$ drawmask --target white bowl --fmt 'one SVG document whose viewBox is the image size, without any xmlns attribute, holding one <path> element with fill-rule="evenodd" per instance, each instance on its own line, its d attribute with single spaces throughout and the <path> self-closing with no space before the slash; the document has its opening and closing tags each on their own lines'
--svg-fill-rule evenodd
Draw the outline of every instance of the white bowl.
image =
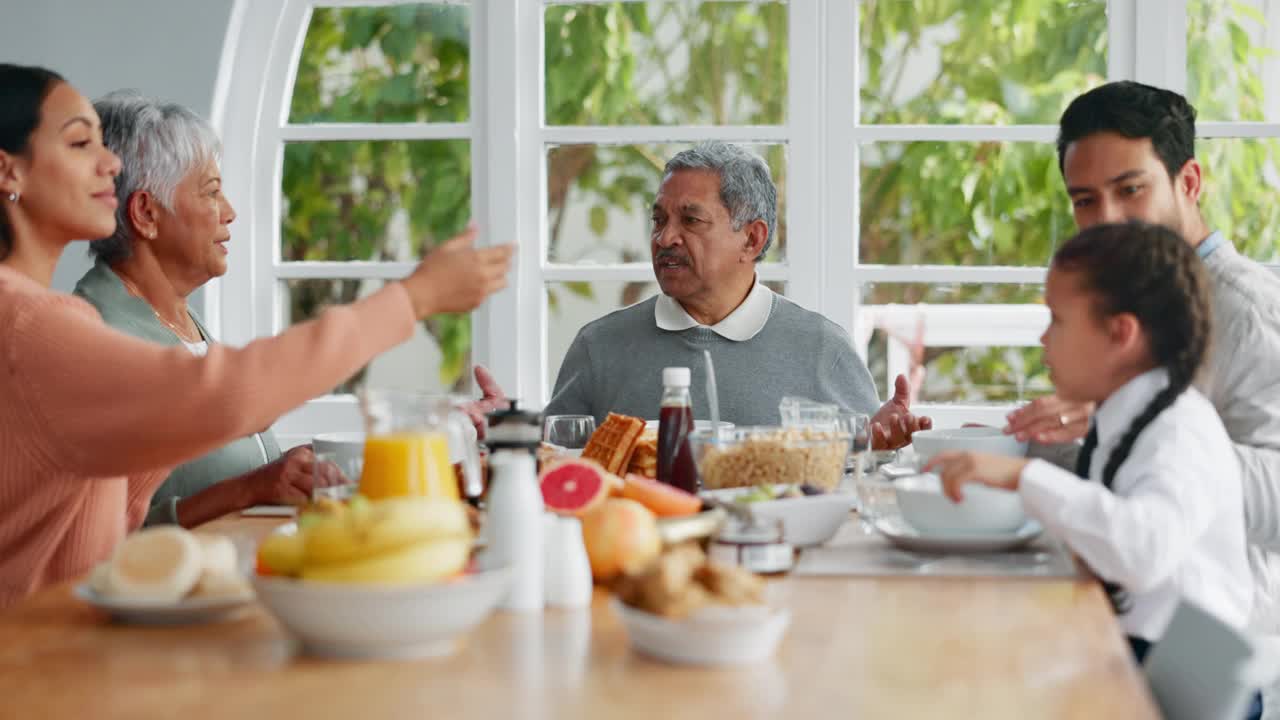
<svg viewBox="0 0 1280 720">
<path fill-rule="evenodd" d="M 746 503 L 756 517 L 769 520 L 776 519 L 782 522 L 785 541 L 795 547 L 806 547 L 820 545 L 830 540 L 849 518 L 853 499 L 849 494 L 832 492 L 821 494 L 767 501 Z M 738 496 L 750 493 L 756 488 L 733 488 L 729 489 L 702 492 L 704 496 L 731 502 Z"/>
<path fill-rule="evenodd" d="M 1020 496 L 1016 493 L 976 484 L 966 484 L 963 488 L 963 500 L 957 504 L 943 493 L 940 477 L 933 474 L 922 474 L 898 479 L 893 483 L 898 507 L 904 520 L 919 532 L 929 534 L 989 534 L 1012 533 L 1023 527 L 1027 520 Z"/>
<path fill-rule="evenodd" d="M 630 607 L 615 597 L 609 602 L 626 630 L 631 644 L 638 651 L 658 659 L 680 664 L 701 665 L 739 665 L 763 662 L 773 655 L 789 624 L 791 612 L 763 606 L 756 608 L 707 608 L 692 616 L 679 620 L 670 619 Z"/>
<path fill-rule="evenodd" d="M 958 428 L 925 430 L 912 433 L 912 444 L 917 460 L 921 467 L 931 459 L 933 455 L 943 451 L 972 451 L 1007 456 L 1025 457 L 1028 443 L 1019 441 L 1013 436 L 1004 434 L 1000 428 L 988 427 L 966 427 Z"/>
<path fill-rule="evenodd" d="M 484 571 L 440 583 L 403 587 L 387 587 L 314 582 L 286 578 L 255 576 L 253 583 L 259 599 L 284 627 L 297 637 L 308 651 L 317 655 L 356 658 L 413 658 L 443 655 L 452 652 L 457 637 L 475 626 L 491 614 L 508 588 L 510 576 L 507 568 Z"/>
</svg>

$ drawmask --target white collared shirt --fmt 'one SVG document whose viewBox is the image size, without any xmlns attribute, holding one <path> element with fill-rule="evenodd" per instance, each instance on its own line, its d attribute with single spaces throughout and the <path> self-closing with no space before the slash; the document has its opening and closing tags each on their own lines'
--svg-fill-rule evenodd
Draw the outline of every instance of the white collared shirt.
<svg viewBox="0 0 1280 720">
<path fill-rule="evenodd" d="M 696 320 L 673 298 L 664 294 L 658 296 L 654 311 L 657 327 L 663 330 L 677 332 L 700 326 L 706 327 L 722 337 L 735 342 L 742 342 L 752 339 L 765 327 L 772 310 L 774 293 L 757 280 L 743 302 L 721 321 L 711 326 L 704 326 Z"/>
<path fill-rule="evenodd" d="M 1240 468 L 1226 431 L 1210 403 L 1196 389 L 1189 389 L 1144 429 L 1116 474 L 1111 492 L 1100 483 L 1110 454 L 1135 419 L 1158 392 L 1169 384 L 1166 370 L 1157 368 L 1132 379 L 1104 401 L 1097 411 L 1098 444 L 1091 461 L 1089 482 L 1043 460 L 1034 460 L 1022 471 L 1020 493 L 1028 512 L 1069 545 L 1100 577 L 1124 586 L 1133 601 L 1131 610 L 1118 618 L 1128 634 L 1154 642 L 1160 639 L 1181 597 L 1194 602 L 1233 627 L 1243 629 L 1248 621 L 1252 600 L 1252 582 L 1246 558 Z"/>
</svg>

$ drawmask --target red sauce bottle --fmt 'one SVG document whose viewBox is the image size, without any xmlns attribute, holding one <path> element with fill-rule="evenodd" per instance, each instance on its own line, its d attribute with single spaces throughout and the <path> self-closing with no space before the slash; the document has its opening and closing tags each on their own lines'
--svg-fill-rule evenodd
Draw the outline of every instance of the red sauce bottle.
<svg viewBox="0 0 1280 720">
<path fill-rule="evenodd" d="M 690 392 L 690 370 L 686 367 L 670 367 L 663 370 L 663 389 L 659 418 L 657 466 L 657 480 L 693 493 L 699 490 L 699 480 L 690 445 L 690 436 L 694 427 L 694 423 Z"/>
</svg>

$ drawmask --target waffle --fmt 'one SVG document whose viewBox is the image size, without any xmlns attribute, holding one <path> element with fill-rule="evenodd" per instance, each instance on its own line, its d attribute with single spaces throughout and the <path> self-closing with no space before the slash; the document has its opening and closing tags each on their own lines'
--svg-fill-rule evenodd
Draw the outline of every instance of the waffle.
<svg viewBox="0 0 1280 720">
<path fill-rule="evenodd" d="M 656 431 L 650 431 L 646 430 L 641 436 L 637 442 L 627 467 L 627 472 L 636 474 L 651 478 L 656 478 L 657 452 L 657 436 Z"/>
<path fill-rule="evenodd" d="M 641 419 L 610 412 L 603 424 L 598 427 L 592 435 L 582 453 L 583 458 L 594 460 L 599 463 L 610 473 L 620 474 L 625 471 L 638 440 L 645 427 L 645 422 Z"/>
</svg>

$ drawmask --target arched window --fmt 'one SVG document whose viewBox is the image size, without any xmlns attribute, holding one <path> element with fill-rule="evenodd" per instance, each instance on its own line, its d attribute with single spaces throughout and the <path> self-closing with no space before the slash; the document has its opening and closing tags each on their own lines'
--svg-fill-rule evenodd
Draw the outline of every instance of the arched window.
<svg viewBox="0 0 1280 720">
<path fill-rule="evenodd" d="M 285 0 L 280 3 L 238 2 L 218 100 L 227 148 L 226 185 L 241 208 L 230 272 L 211 296 L 211 312 L 229 343 L 271 333 L 408 272 L 419 253 L 475 217 L 488 240 L 520 244 L 511 287 L 469 318 L 441 318 L 426 324 L 412 343 L 374 362 L 355 383 L 465 389 L 470 362 L 490 365 L 513 397 L 544 403 L 566 347 L 581 324 L 655 292 L 648 260 L 648 210 L 666 157 L 693 142 L 712 138 L 748 144 L 768 159 L 780 191 L 779 240 L 758 271 L 763 281 L 847 328 L 886 392 L 891 376 L 922 360 L 927 374 L 921 402 L 967 404 L 956 411 L 972 417 L 974 402 L 1011 403 L 1048 389 L 1037 340 L 1047 318 L 1039 298 L 1047 259 L 1074 229 L 1053 150 L 1058 115 L 1071 97 L 1109 79 L 1131 78 L 1186 91 L 1201 110 L 1207 218 L 1258 260 L 1278 260 L 1271 187 L 1277 174 L 1280 101 L 1278 61 L 1264 50 L 1280 33 L 1276 0 L 1224 4 L 1203 0 L 948 0 L 921 6 L 908 0 L 657 0 L 646 2 L 531 0 L 393 2 L 386 0 Z M 314 402 L 298 429 L 332 427 L 340 410 L 349 423 L 351 400 L 336 396 Z M 922 408 L 946 419 L 947 405 Z"/>
</svg>

